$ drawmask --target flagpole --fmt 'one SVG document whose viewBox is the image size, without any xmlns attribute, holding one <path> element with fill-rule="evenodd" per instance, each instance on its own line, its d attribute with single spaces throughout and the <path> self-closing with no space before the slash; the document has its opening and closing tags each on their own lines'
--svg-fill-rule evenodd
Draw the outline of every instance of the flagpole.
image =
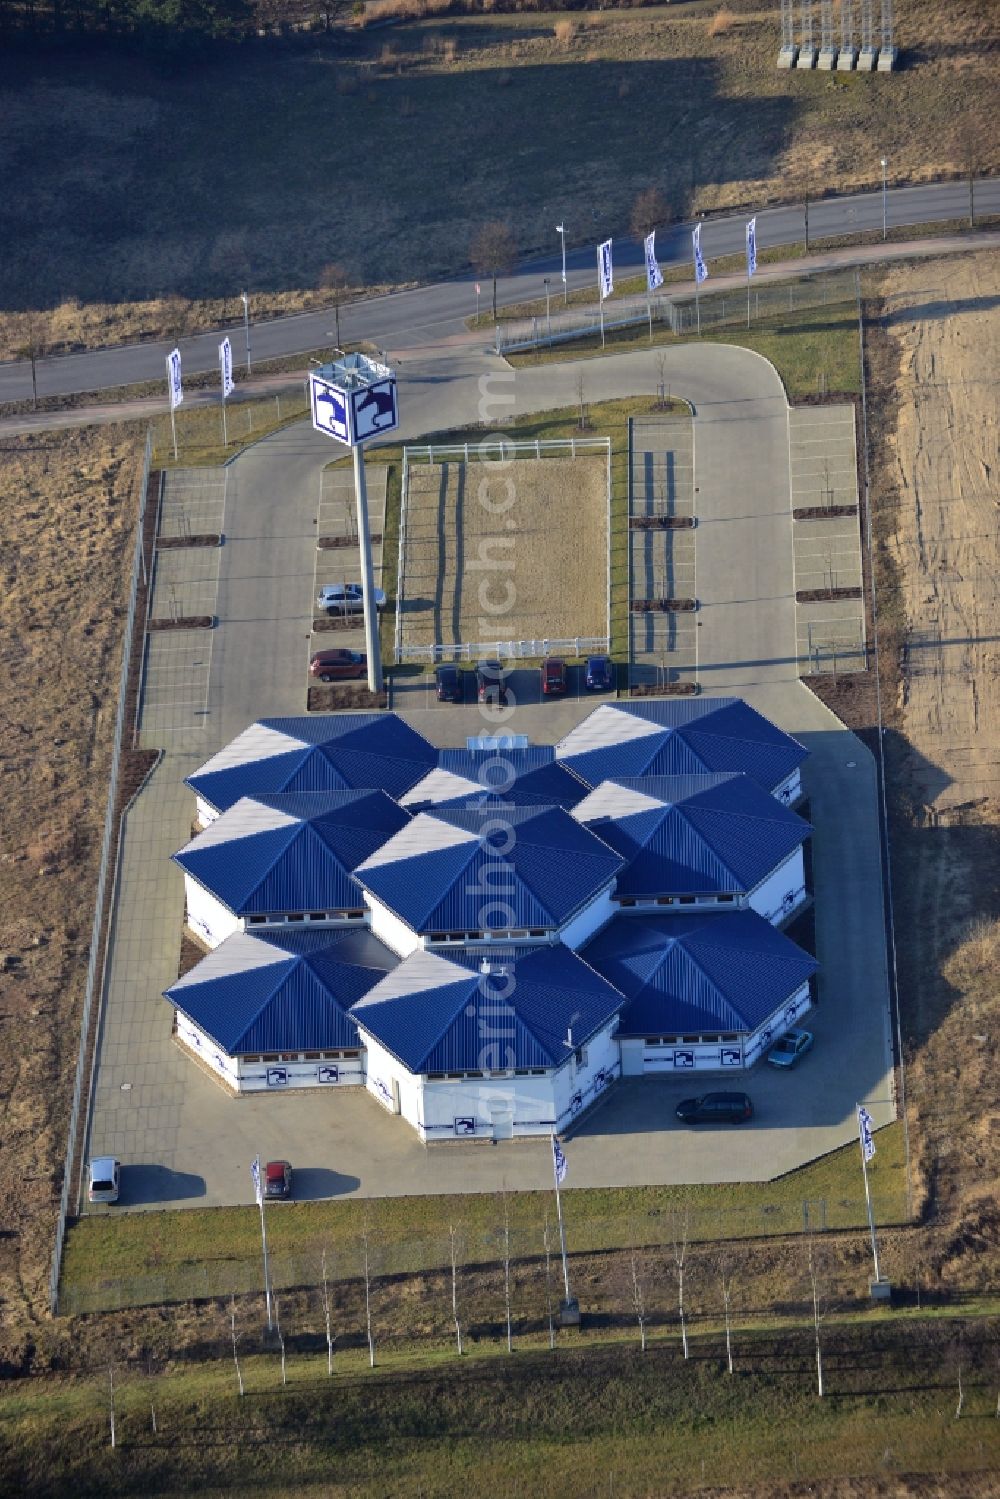
<svg viewBox="0 0 1000 1499">
<path fill-rule="evenodd" d="M 747 330 L 750 331 L 751 321 L 751 281 L 749 255 L 747 257 Z"/>
<path fill-rule="evenodd" d="M 601 247 L 598 245 L 597 254 L 598 282 L 599 298 L 600 320 L 600 326 L 602 345 L 602 350 L 605 346 L 605 336 L 603 306 L 604 297 L 603 292 L 603 284 L 601 262 Z"/>
<path fill-rule="evenodd" d="M 174 461 L 178 462 L 178 456 L 175 417 L 175 406 L 172 380 L 171 355 L 166 357 L 166 366 L 168 389 L 168 397 L 170 408 Z"/>
<path fill-rule="evenodd" d="M 264 1203 L 264 1190 L 260 1175 L 260 1158 L 259 1154 L 254 1163 L 254 1172 L 255 1192 L 260 1210 L 262 1241 L 264 1275 L 268 1328 L 269 1332 L 273 1330 L 272 1304 L 269 1269 L 269 1263 L 266 1233 Z"/>
<path fill-rule="evenodd" d="M 224 435 L 224 448 L 228 449 L 227 423 L 226 410 L 226 397 L 223 392 L 222 403 L 223 429 Z"/>
<path fill-rule="evenodd" d="M 552 1139 L 552 1145 L 553 1165 L 558 1224 L 565 1292 L 565 1298 L 567 1303 L 572 1300 L 568 1272 L 568 1263 L 564 1225 L 561 1207 L 561 1199 L 555 1152 L 555 1137 L 553 1132 Z"/>
<path fill-rule="evenodd" d="M 859 1140 L 861 1148 L 863 1173 L 865 1189 L 867 1213 L 869 1223 L 874 1265 L 874 1277 L 876 1282 L 881 1280 L 875 1224 L 871 1200 L 862 1122 L 859 1111 Z M 860 1111 L 861 1105 L 856 1108 Z"/>
</svg>

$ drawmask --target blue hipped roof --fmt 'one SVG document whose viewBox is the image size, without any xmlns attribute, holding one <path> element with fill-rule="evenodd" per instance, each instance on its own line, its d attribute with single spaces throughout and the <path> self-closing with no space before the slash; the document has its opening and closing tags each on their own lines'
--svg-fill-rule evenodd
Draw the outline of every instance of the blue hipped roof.
<svg viewBox="0 0 1000 1499">
<path fill-rule="evenodd" d="M 601 706 L 556 746 L 557 757 L 590 785 L 625 776 L 670 775 L 728 771 L 748 773 L 768 791 L 773 791 L 808 756 L 804 747 L 740 699 L 703 697 L 695 699 L 627 700 Z"/>
<path fill-rule="evenodd" d="M 394 713 L 346 713 L 260 720 L 185 780 L 188 785 L 215 809 L 223 811 L 244 796 L 270 792 L 324 791 L 343 789 L 380 789 L 397 799 L 436 764 L 438 752 L 417 732 Z"/>
<path fill-rule="evenodd" d="M 357 927 L 341 931 L 330 930 L 235 933 L 167 990 L 164 996 L 230 1056 L 264 1052 L 352 1048 L 359 1045 L 356 1026 L 347 1011 L 399 962 L 396 956 L 367 930 Z"/>
<path fill-rule="evenodd" d="M 445 748 L 439 751 L 437 769 L 470 784 L 456 787 L 453 795 L 448 795 L 446 779 L 436 777 L 434 772 L 412 788 L 406 799 L 406 805 L 412 811 L 446 807 L 551 805 L 571 809 L 587 792 L 587 786 L 566 767 L 556 760 L 554 745 L 494 749 Z M 421 796 L 426 785 L 427 797 Z"/>
<path fill-rule="evenodd" d="M 578 817 L 627 862 L 616 883 L 616 894 L 635 896 L 720 893 L 744 894 L 751 891 L 801 845 L 811 830 L 809 824 L 774 798 L 748 775 L 716 775 L 620 778 L 616 783 L 603 783 L 577 810 Z M 659 804 L 607 815 L 601 812 L 602 793 L 607 786 L 612 807 L 616 785 L 639 793 L 643 802 L 651 800 Z M 593 803 L 598 816 L 588 816 L 588 804 Z"/>
<path fill-rule="evenodd" d="M 621 866 L 621 859 L 560 807 L 511 807 L 499 815 L 489 808 L 469 810 L 444 809 L 418 815 L 411 825 L 356 871 L 359 882 L 415 932 L 462 930 L 506 930 L 514 927 L 555 929 L 608 884 Z"/>
<path fill-rule="evenodd" d="M 409 815 L 382 791 L 331 791 L 267 794 L 241 799 L 173 857 L 179 865 L 237 915 L 274 914 L 307 909 L 330 910 L 354 909 L 362 904 L 362 893 L 351 871 L 409 821 Z"/>
<path fill-rule="evenodd" d="M 520 1067 L 559 1067 L 568 1057 L 567 1035 L 572 1032 L 573 1047 L 582 1045 L 614 1016 L 623 1003 L 622 996 L 581 959 L 562 944 L 537 948 L 489 950 L 489 974 L 478 971 L 483 954 L 449 954 L 448 958 L 419 949 L 354 1007 L 357 1024 L 413 1073 L 464 1071 L 504 1071 Z"/>
<path fill-rule="evenodd" d="M 629 913 L 618 915 L 583 950 L 584 959 L 627 997 L 619 1027 L 619 1035 L 750 1032 L 773 1014 L 817 969 L 816 961 L 753 911 L 680 915 L 637 915 Z"/>
</svg>

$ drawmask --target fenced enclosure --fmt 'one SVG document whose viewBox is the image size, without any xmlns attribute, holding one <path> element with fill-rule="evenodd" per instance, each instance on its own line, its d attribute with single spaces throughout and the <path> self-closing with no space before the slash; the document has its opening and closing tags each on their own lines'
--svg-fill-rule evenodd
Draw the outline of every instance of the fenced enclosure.
<svg viewBox="0 0 1000 1499">
<path fill-rule="evenodd" d="M 563 1199 L 569 1255 L 628 1253 L 628 1247 L 670 1254 L 675 1237 L 685 1234 L 691 1244 L 718 1244 L 813 1232 L 868 1229 L 864 1196 L 850 1199 L 818 1198 L 716 1208 L 691 1208 L 624 1216 L 575 1217 L 572 1192 Z M 262 1257 L 255 1256 L 194 1260 L 153 1273 L 66 1282 L 59 1293 L 59 1312 L 66 1315 L 260 1293 L 262 1286 Z M 324 1250 L 330 1283 L 356 1281 L 361 1273 L 363 1246 L 360 1238 L 331 1244 L 318 1232 L 294 1251 L 270 1250 L 272 1286 L 280 1292 L 320 1286 Z M 381 1242 L 375 1216 L 368 1241 L 371 1274 L 382 1278 L 451 1271 L 451 1244 L 446 1221 L 438 1234 Z M 554 1236 L 554 1202 L 543 1201 L 544 1193 L 528 1207 L 528 1221 L 517 1211 L 509 1226 L 511 1259 L 525 1265 L 544 1257 L 544 1209 L 549 1209 L 549 1234 Z M 503 1229 L 499 1209 L 495 1230 L 461 1228 L 459 1262 L 463 1269 L 497 1264 L 503 1252 Z M 875 1193 L 874 1209 L 880 1226 L 907 1222 L 905 1192 L 892 1189 Z"/>
<path fill-rule="evenodd" d="M 479 656 L 530 658 L 556 650 L 580 653 L 606 649 L 610 637 L 611 525 L 611 443 L 608 437 L 580 437 L 541 440 L 486 438 L 481 442 L 404 447 L 403 455 L 394 654 L 396 661 L 472 660 Z"/>
<path fill-rule="evenodd" d="M 645 325 L 655 330 L 685 337 L 729 326 L 748 326 L 765 323 L 796 313 L 856 301 L 853 271 L 816 273 L 774 283 L 751 283 L 749 302 L 745 285 L 720 291 L 703 290 L 697 298 L 691 289 L 672 293 L 657 292 L 647 305 L 646 296 L 612 298 L 604 304 L 604 331 Z M 554 311 L 551 316 L 511 320 L 496 326 L 496 350 L 499 355 L 533 349 L 600 334 L 600 309 L 596 302 Z"/>
</svg>

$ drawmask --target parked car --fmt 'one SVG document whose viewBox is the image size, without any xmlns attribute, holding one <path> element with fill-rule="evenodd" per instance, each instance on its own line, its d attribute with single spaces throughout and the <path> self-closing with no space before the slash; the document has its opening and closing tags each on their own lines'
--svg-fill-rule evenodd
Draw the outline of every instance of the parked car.
<svg viewBox="0 0 1000 1499">
<path fill-rule="evenodd" d="M 751 1100 L 747 1094 L 732 1092 L 713 1092 L 694 1098 L 683 1100 L 676 1108 L 676 1117 L 686 1124 L 709 1123 L 738 1123 L 752 1118 L 753 1112 Z"/>
<path fill-rule="evenodd" d="M 782 1068 L 789 1068 L 795 1065 L 801 1056 L 811 1049 L 814 1038 L 812 1033 L 803 1029 L 791 1028 L 777 1041 L 769 1053 L 767 1059 L 770 1064 Z"/>
<path fill-rule="evenodd" d="M 585 679 L 585 685 L 588 691 L 608 691 L 613 689 L 615 684 L 614 675 L 614 669 L 610 657 L 602 655 L 589 657 L 586 662 Z"/>
<path fill-rule="evenodd" d="M 477 696 L 479 703 L 484 703 L 507 706 L 507 693 L 503 678 L 504 670 L 501 662 L 497 660 L 480 661 L 476 668 L 477 686 Z"/>
<path fill-rule="evenodd" d="M 275 1160 L 267 1163 L 265 1170 L 265 1186 L 264 1190 L 266 1198 L 287 1198 L 291 1195 L 293 1180 L 293 1171 L 289 1162 L 284 1160 Z"/>
<path fill-rule="evenodd" d="M 320 590 L 316 598 L 317 607 L 332 615 L 363 613 L 363 589 L 360 583 L 325 584 Z M 374 597 L 377 610 L 385 607 L 386 596 L 383 590 L 374 588 Z"/>
<path fill-rule="evenodd" d="M 436 694 L 437 700 L 443 702 L 460 703 L 464 701 L 464 686 L 462 674 L 455 665 L 440 665 L 435 670 Z"/>
<path fill-rule="evenodd" d="M 309 674 L 323 682 L 329 682 L 347 679 L 364 679 L 367 675 L 367 658 L 366 654 L 344 649 L 333 648 L 317 652 L 311 657 L 309 665 Z"/>
<path fill-rule="evenodd" d="M 563 660 L 556 658 L 547 658 L 542 662 L 541 673 L 542 696 L 556 696 L 565 694 L 568 686 L 567 667 Z"/>
<path fill-rule="evenodd" d="M 114 1203 L 118 1201 L 120 1188 L 120 1163 L 115 1157 L 103 1156 L 90 1160 L 88 1168 L 88 1200 L 93 1203 Z"/>
</svg>

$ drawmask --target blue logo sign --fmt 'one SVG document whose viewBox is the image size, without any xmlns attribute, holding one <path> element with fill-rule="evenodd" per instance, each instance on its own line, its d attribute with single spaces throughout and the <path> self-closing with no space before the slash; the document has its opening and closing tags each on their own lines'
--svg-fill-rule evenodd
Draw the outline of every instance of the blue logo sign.
<svg viewBox="0 0 1000 1499">
<path fill-rule="evenodd" d="M 317 1079 L 320 1084 L 336 1084 L 339 1080 L 339 1068 L 335 1065 L 324 1064 L 319 1066 L 317 1070 Z"/>
<path fill-rule="evenodd" d="M 314 428 L 346 444 L 351 442 L 346 396 L 344 392 L 315 374 L 310 374 L 310 393 L 312 420 Z"/>
<path fill-rule="evenodd" d="M 467 1135 L 471 1135 L 475 1133 L 475 1119 L 470 1116 L 454 1117 L 454 1133 L 458 1136 Z"/>
<path fill-rule="evenodd" d="M 371 385 L 365 390 L 352 393 L 353 423 L 353 440 L 359 442 L 371 436 L 394 429 L 398 424 L 398 416 L 395 380 L 390 378 Z"/>
</svg>

